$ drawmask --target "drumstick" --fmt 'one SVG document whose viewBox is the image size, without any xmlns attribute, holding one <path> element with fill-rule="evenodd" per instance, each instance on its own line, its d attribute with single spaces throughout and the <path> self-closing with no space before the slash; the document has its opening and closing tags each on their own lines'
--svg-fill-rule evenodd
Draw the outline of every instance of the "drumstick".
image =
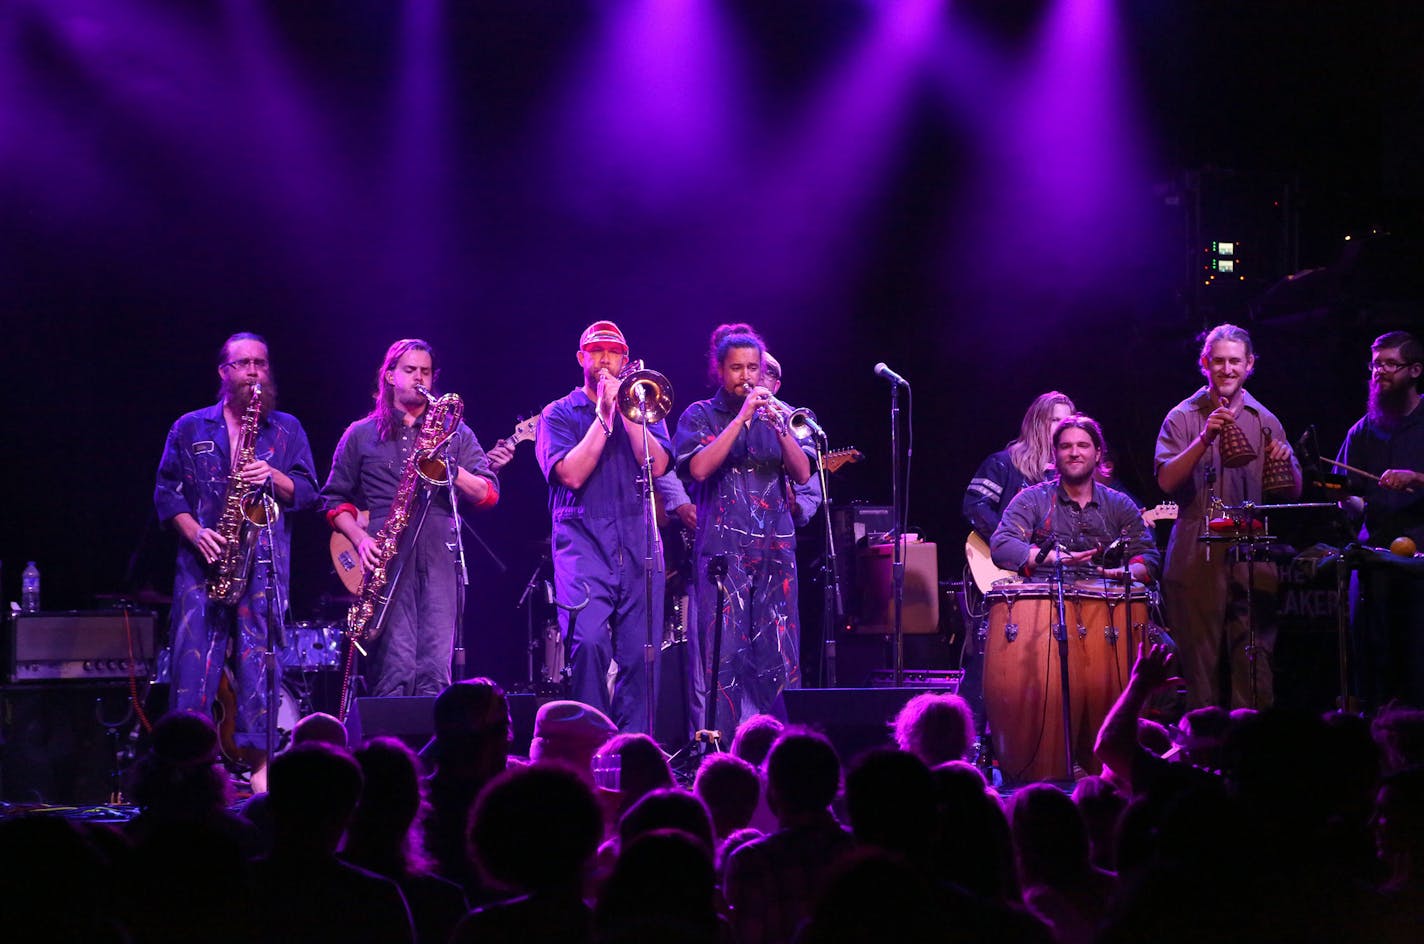
<svg viewBox="0 0 1424 944">
<path fill-rule="evenodd" d="M 1334 466 L 1365 477 L 1376 482 L 1380 482 L 1380 476 L 1365 471 L 1338 461 L 1326 459 L 1325 461 Z"/>
</svg>

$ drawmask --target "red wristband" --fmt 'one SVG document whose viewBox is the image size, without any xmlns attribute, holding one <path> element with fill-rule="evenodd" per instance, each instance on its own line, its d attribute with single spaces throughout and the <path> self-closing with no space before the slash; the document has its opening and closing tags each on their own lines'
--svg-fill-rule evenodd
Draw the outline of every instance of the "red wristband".
<svg viewBox="0 0 1424 944">
<path fill-rule="evenodd" d="M 473 506 L 477 510 L 483 510 L 494 507 L 499 502 L 499 494 L 497 489 L 493 482 L 489 482 L 489 486 L 486 495 Z"/>
<path fill-rule="evenodd" d="M 351 514 L 353 518 L 359 518 L 359 511 L 353 503 L 345 502 L 327 511 L 326 516 L 329 526 L 336 530 L 335 518 L 344 512 Z"/>
</svg>

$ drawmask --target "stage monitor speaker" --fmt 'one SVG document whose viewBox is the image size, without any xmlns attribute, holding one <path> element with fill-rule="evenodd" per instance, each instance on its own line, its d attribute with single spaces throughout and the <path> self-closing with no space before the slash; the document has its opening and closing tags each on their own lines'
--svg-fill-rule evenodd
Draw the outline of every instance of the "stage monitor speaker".
<svg viewBox="0 0 1424 944">
<path fill-rule="evenodd" d="M 396 737 L 417 751 L 427 743 L 433 732 L 433 716 L 435 696 L 414 696 L 362 697 L 355 700 L 346 720 L 349 744 L 354 748 L 375 737 L 381 736 Z"/>
<path fill-rule="evenodd" d="M 15 614 L 11 620 L 7 656 L 7 680 L 14 683 L 62 681 L 101 681 L 107 679 L 126 679 L 130 673 L 130 654 L 133 662 L 133 673 L 141 679 L 152 675 L 155 661 L 154 638 L 155 617 L 152 612 L 112 610 L 108 611 L 81 611 Z"/>
<path fill-rule="evenodd" d="M 846 765 L 864 751 L 878 747 L 894 747 L 892 728 L 894 718 L 910 697 L 937 689 L 917 688 L 847 688 L 843 689 L 786 689 L 783 694 L 788 722 L 824 732 L 835 748 Z"/>
<path fill-rule="evenodd" d="M 871 544 L 858 550 L 856 563 L 859 605 L 858 618 L 852 621 L 852 631 L 862 634 L 891 634 L 894 628 L 893 567 L 893 542 Z M 902 629 L 905 634 L 933 634 L 939 631 L 939 590 L 937 548 L 935 543 L 909 540 L 908 535 L 904 542 L 904 589 L 902 611 Z"/>
<path fill-rule="evenodd" d="M 115 772 L 116 746 L 126 746 L 135 721 L 127 687 L 117 683 L 85 684 L 66 682 L 31 684 L 0 689 L 0 800 L 17 803 L 45 802 L 55 804 L 85 805 L 107 803 Z M 118 745 L 108 736 L 111 726 L 119 738 Z"/>
</svg>

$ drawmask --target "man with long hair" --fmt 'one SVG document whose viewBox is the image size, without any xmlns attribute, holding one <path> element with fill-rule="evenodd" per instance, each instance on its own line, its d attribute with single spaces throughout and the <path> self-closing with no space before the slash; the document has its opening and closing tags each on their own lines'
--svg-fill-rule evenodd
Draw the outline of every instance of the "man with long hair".
<svg viewBox="0 0 1424 944">
<path fill-rule="evenodd" d="M 1395 330 L 1376 338 L 1372 345 L 1367 413 L 1348 431 L 1337 460 L 1378 476 L 1378 482 L 1351 472 L 1351 490 L 1363 498 L 1363 520 L 1359 538 L 1364 543 L 1382 547 L 1404 537 L 1416 548 L 1424 547 L 1424 414 L 1419 387 L 1424 373 L 1424 345 L 1412 334 Z M 1370 707 L 1376 708 L 1396 697 L 1413 706 L 1424 706 L 1424 578 L 1385 556 L 1379 563 L 1395 566 L 1368 566 L 1357 572 L 1351 592 L 1360 689 Z"/>
<path fill-rule="evenodd" d="M 1052 432 L 1058 422 L 1077 411 L 1068 395 L 1055 391 L 1048 391 L 1036 397 L 1024 414 L 1018 436 L 983 461 L 966 489 L 962 505 L 962 513 L 975 532 L 986 541 L 991 538 L 1010 500 L 1024 488 L 1041 482 L 1054 464 Z"/>
<path fill-rule="evenodd" d="M 1181 507 L 1168 544 L 1163 593 L 1164 605 L 1187 682 L 1190 709 L 1220 703 L 1217 680 L 1224 641 L 1229 651 L 1231 707 L 1269 707 L 1274 699 L 1270 658 L 1274 647 L 1276 567 L 1268 562 L 1250 563 L 1236 548 L 1216 547 L 1201 540 L 1202 522 L 1210 515 L 1213 498 L 1230 508 L 1263 501 L 1264 465 L 1269 460 L 1289 463 L 1291 483 L 1278 494 L 1287 501 L 1300 495 L 1302 472 L 1279 419 L 1244 388 L 1257 360 L 1248 332 L 1230 323 L 1213 327 L 1204 337 L 1198 365 L 1208 383 L 1170 410 L 1159 431 L 1154 462 L 1159 486 Z M 1239 465 L 1222 446 L 1232 426 L 1239 430 L 1255 456 Z M 1252 575 L 1253 615 L 1246 613 L 1248 575 Z"/>
<path fill-rule="evenodd" d="M 393 504 L 427 420 L 432 416 L 431 402 L 437 378 L 433 348 L 421 339 L 401 339 L 391 344 L 377 372 L 373 411 L 347 428 L 338 444 L 322 497 L 330 525 L 352 542 L 365 572 L 386 565 L 390 598 L 366 674 L 372 696 L 436 695 L 448 687 L 462 588 L 458 550 L 460 539 L 448 488 L 418 483 L 395 560 L 381 562 L 376 537 L 393 511 Z M 466 507 L 483 510 L 498 502 L 498 480 L 471 428 L 458 422 L 442 448 L 455 494 Z M 363 526 L 360 512 L 369 510 L 369 522 Z"/>
<path fill-rule="evenodd" d="M 264 657 L 269 643 L 269 622 L 279 634 L 290 577 L 290 513 L 313 506 L 317 497 L 314 464 L 306 433 L 295 416 L 275 410 L 277 391 L 265 339 L 244 331 L 230 336 L 220 348 L 216 366 L 221 387 L 217 404 L 181 416 L 170 429 L 157 474 L 154 499 L 158 519 L 170 525 L 180 537 L 171 614 L 171 707 L 211 716 L 224 672 L 229 676 L 235 698 L 235 745 L 247 766 L 260 767 L 268 722 Z M 235 602 L 213 601 L 206 585 L 214 562 L 223 556 L 231 537 L 218 532 L 230 485 L 274 502 L 278 513 L 267 527 L 243 523 L 235 539 L 251 550 L 240 567 L 246 579 Z M 251 459 L 236 468 L 244 418 L 259 383 L 261 395 Z"/>
</svg>

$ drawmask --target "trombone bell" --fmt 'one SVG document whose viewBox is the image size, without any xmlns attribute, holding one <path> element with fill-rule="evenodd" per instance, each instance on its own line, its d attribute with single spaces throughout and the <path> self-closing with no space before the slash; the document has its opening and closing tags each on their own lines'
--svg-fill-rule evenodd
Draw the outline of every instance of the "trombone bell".
<svg viewBox="0 0 1424 944">
<path fill-rule="evenodd" d="M 617 406 L 620 413 L 631 422 L 642 424 L 655 423 L 665 418 L 672 409 L 673 393 L 671 385 L 667 378 L 659 372 L 648 369 L 639 369 L 628 374 L 621 382 L 617 395 Z"/>
</svg>

